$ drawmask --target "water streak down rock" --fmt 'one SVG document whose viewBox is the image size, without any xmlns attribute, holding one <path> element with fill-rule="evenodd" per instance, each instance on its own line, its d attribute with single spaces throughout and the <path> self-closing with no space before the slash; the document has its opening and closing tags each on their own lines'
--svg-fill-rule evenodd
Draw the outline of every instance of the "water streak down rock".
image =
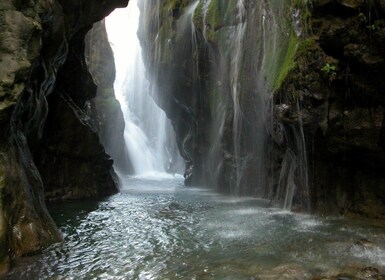
<svg viewBox="0 0 385 280">
<path fill-rule="evenodd" d="M 68 114 L 81 118 L 81 114 L 76 114 L 78 108 L 95 95 L 96 88 L 91 78 L 81 81 L 79 76 L 72 76 L 79 73 L 79 69 L 73 72 L 71 67 L 62 69 L 64 64 L 70 65 L 71 60 L 79 62 L 81 67 L 85 69 L 84 57 L 76 60 L 76 55 L 83 56 L 75 51 L 84 43 L 84 36 L 94 23 L 102 19 L 116 7 L 124 7 L 128 1 L 119 0 L 103 1 L 51 1 L 38 0 L 29 2 L 11 1 L 2 1 L 0 5 L 0 23 L 2 27 L 0 45 L 0 124 L 2 133 L 0 139 L 0 261 L 2 271 L 7 268 L 9 258 L 30 254 L 40 250 L 49 243 L 59 240 L 60 236 L 45 207 L 43 181 L 33 158 L 41 158 L 42 136 L 47 132 L 45 122 L 48 114 L 60 116 L 60 112 L 49 112 L 47 97 L 52 93 L 52 99 Z M 98 165 L 102 164 L 108 173 L 111 168 L 111 162 L 106 155 L 95 134 L 89 138 L 98 147 L 93 153 Z M 109 193 L 117 190 L 110 175 L 110 188 L 105 191 Z M 75 92 L 70 92 L 77 85 L 83 85 Z M 84 70 L 81 73 L 85 78 L 88 72 Z M 50 166 L 55 170 L 55 160 Z M 85 126 L 83 131 L 89 131 L 89 127 Z M 48 150 L 52 147 L 43 147 Z M 66 169 L 59 171 L 65 173 Z"/>
<path fill-rule="evenodd" d="M 275 112 L 281 124 L 287 127 L 298 123 L 298 118 L 302 119 L 307 146 L 309 167 L 309 180 L 311 184 L 311 198 L 314 211 L 321 213 L 353 214 L 381 218 L 385 217 L 385 195 L 384 164 L 385 160 L 384 139 L 384 79 L 380 77 L 385 69 L 384 39 L 385 35 L 385 13 L 383 1 L 314 1 L 308 17 L 311 22 L 307 39 L 303 42 L 297 55 L 295 66 L 288 76 L 283 86 L 275 96 Z"/>
<path fill-rule="evenodd" d="M 255 195 L 273 198 L 277 182 L 272 182 L 277 172 L 267 150 L 271 148 L 268 136 L 268 101 L 289 70 L 286 66 L 286 58 L 290 58 L 294 50 L 297 36 L 292 21 L 292 8 L 290 3 L 279 5 L 273 1 L 264 1 L 260 2 L 244 0 L 234 1 L 142 1 L 142 24 L 140 34 L 150 77 L 160 88 L 158 102 L 173 122 L 181 152 L 187 163 L 186 176 L 186 184 L 209 185 L 223 192 L 244 195 Z M 296 168 L 288 168 L 296 173 L 300 167 L 301 155 L 295 151 L 292 155 L 294 160 L 287 164 Z M 290 177 L 283 182 L 285 195 L 288 187 Z"/>
<path fill-rule="evenodd" d="M 268 198 L 286 208 L 325 213 L 349 213 L 378 217 L 384 217 L 384 152 L 383 80 L 380 76 L 384 69 L 384 1 L 282 1 L 266 1 L 182 0 L 178 1 L 141 1 L 142 26 L 139 32 L 149 76 L 160 89 L 156 99 L 173 123 L 181 153 L 187 163 L 185 183 L 210 186 L 224 192 L 245 195 L 255 195 Z"/>
</svg>

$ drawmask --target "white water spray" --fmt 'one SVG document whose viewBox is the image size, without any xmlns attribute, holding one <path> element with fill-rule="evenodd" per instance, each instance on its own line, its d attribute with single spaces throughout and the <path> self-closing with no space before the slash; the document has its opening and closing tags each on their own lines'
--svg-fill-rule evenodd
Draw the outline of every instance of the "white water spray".
<svg viewBox="0 0 385 280">
<path fill-rule="evenodd" d="M 125 141 L 131 162 L 133 166 L 135 174 L 143 174 L 155 172 L 165 172 L 168 166 L 171 156 L 166 147 L 166 143 L 167 137 L 166 132 L 167 128 L 170 124 L 166 117 L 165 113 L 156 105 L 150 95 L 152 89 L 151 85 L 146 78 L 144 64 L 142 58 L 140 42 L 137 35 L 140 13 L 138 6 L 138 0 L 131 0 L 127 8 L 115 10 L 106 20 L 106 25 L 108 34 L 114 53 L 116 68 L 116 78 L 114 86 L 116 97 L 120 103 L 123 112 L 125 123 L 125 131 L 124 135 Z"/>
</svg>

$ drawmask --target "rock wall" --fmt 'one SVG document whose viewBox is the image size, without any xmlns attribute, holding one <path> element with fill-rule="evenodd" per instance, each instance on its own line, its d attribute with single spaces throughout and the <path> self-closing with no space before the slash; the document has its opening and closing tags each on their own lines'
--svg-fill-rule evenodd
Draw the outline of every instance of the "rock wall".
<svg viewBox="0 0 385 280">
<path fill-rule="evenodd" d="M 129 160 L 125 142 L 124 141 L 124 120 L 120 105 L 118 101 L 115 97 L 114 87 L 115 75 L 115 66 L 113 52 L 108 40 L 107 33 L 104 20 L 93 25 L 93 27 L 88 33 L 86 37 L 86 61 L 91 74 L 97 87 L 96 97 L 91 100 L 91 110 L 95 125 L 101 142 L 105 148 L 107 153 L 114 159 L 114 166 L 121 174 L 128 174 L 133 172 L 133 168 Z"/>
<path fill-rule="evenodd" d="M 384 82 L 381 77 L 385 67 L 384 39 L 385 35 L 385 6 L 383 1 L 313 1 L 309 23 L 310 34 L 303 43 L 303 47 L 296 55 L 295 66 L 275 98 L 276 115 L 283 126 L 296 126 L 302 122 L 307 145 L 312 205 L 314 211 L 321 213 L 355 214 L 383 218 L 385 213 L 384 148 Z"/>
<path fill-rule="evenodd" d="M 286 208 L 322 213 L 366 215 L 372 217 L 384 217 L 384 155 L 383 144 L 384 118 L 382 93 L 384 89 L 382 75 L 384 68 L 384 1 L 284 1 L 283 5 L 274 1 L 181 0 L 177 1 L 143 1 L 141 7 L 143 24 L 140 35 L 150 79 L 160 88 L 156 100 L 173 122 L 180 151 L 187 163 L 186 184 L 209 185 L 221 191 L 237 194 L 250 194 L 268 198 Z"/>
<path fill-rule="evenodd" d="M 292 23 L 294 9 L 289 2 L 264 1 L 260 2 L 244 0 L 234 1 L 184 1 L 144 1 L 141 8 L 143 25 L 140 34 L 150 78 L 158 85 L 159 91 L 158 102 L 173 122 L 182 156 L 186 159 L 186 184 L 209 185 L 222 192 L 245 195 L 273 196 L 272 185 L 277 183 L 273 181 L 273 164 L 267 164 L 271 155 L 265 151 L 269 148 L 266 126 L 268 121 L 266 113 L 272 90 L 278 88 L 289 69 L 287 60 L 292 59 L 297 39 L 296 28 Z"/>
<path fill-rule="evenodd" d="M 50 243 L 59 240 L 60 236 L 45 207 L 44 184 L 58 185 L 51 175 L 58 175 L 58 179 L 68 186 L 72 184 L 72 175 L 79 174 L 79 170 L 74 170 L 74 165 L 83 160 L 82 168 L 95 172 L 91 176 L 107 187 L 99 195 L 117 191 L 110 173 L 112 164 L 99 143 L 96 134 L 92 132 L 82 114 L 87 106 L 88 100 L 95 96 L 96 87 L 87 71 L 83 53 L 84 47 L 84 36 L 94 23 L 102 19 L 116 7 L 126 5 L 128 1 L 114 0 L 104 2 L 75 0 L 69 1 L 7 1 L 0 2 L 0 21 L 1 29 L 0 38 L 0 124 L 2 133 L 0 143 L 0 260 L 2 272 L 6 269 L 11 258 L 34 253 Z M 83 152 L 78 145 L 81 135 L 90 142 L 90 146 L 82 142 L 82 146 L 90 148 Z M 85 179 L 74 176 L 75 185 Z M 42 168 L 46 173 L 41 176 L 38 167 Z M 73 132 L 79 132 L 76 140 Z M 45 126 L 48 115 L 50 120 Z M 102 176 L 97 174 L 102 169 Z M 61 111 L 53 111 L 51 107 Z M 91 185 L 92 192 L 96 189 Z M 73 125 L 74 131 L 69 126 Z M 50 174 L 45 171 L 55 172 Z"/>
</svg>

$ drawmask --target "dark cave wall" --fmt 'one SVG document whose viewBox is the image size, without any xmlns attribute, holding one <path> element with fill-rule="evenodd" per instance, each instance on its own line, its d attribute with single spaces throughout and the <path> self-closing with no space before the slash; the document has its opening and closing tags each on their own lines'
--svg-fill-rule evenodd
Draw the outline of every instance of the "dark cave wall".
<svg viewBox="0 0 385 280">
<path fill-rule="evenodd" d="M 92 132 L 86 120 L 82 120 L 88 100 L 95 96 L 96 87 L 88 73 L 83 54 L 76 52 L 76 48 L 84 49 L 84 36 L 94 23 L 102 19 L 116 7 L 125 6 L 128 1 L 115 0 L 107 1 L 42 1 L 1 1 L 0 6 L 0 70 L 0 128 L 2 132 L 0 142 L 0 254 L 1 271 L 7 270 L 10 259 L 39 251 L 47 245 L 61 238 L 45 207 L 44 183 L 51 182 L 47 173 L 41 175 L 38 168 L 50 165 L 52 172 L 59 172 L 55 167 L 62 168 L 59 178 L 70 184 L 75 165 L 82 161 L 81 167 L 94 173 L 95 181 L 100 179 L 97 189 L 104 185 L 103 190 L 99 195 L 115 192 L 116 186 L 110 174 L 112 163 L 99 142 L 96 133 Z M 80 155 L 70 149 L 77 146 L 78 140 L 74 139 L 74 131 L 91 143 L 88 150 Z M 97 174 L 100 168 L 104 170 L 101 175 Z M 62 111 L 50 111 L 51 107 Z M 58 122 L 57 125 L 52 123 L 55 118 Z M 73 125 L 73 131 L 67 125 Z M 59 156 L 59 163 L 54 159 Z M 50 119 L 45 126 L 48 115 Z M 62 134 L 54 133 L 55 129 Z M 64 144 L 61 140 L 70 141 Z M 81 76 L 85 81 L 78 80 Z M 65 163 L 67 155 L 69 160 Z"/>
<path fill-rule="evenodd" d="M 309 179 L 312 203 L 312 211 L 323 214 L 349 214 L 381 218 L 385 217 L 385 182 L 384 172 L 385 164 L 384 135 L 384 82 L 383 75 L 385 68 L 385 9 L 384 1 L 315 1 L 311 7 L 311 15 L 309 27 L 309 35 L 303 43 L 303 48 L 297 53 L 295 66 L 278 92 L 275 97 L 275 110 L 277 118 L 282 126 L 298 126 L 300 120 L 303 124 L 307 148 Z"/>
</svg>

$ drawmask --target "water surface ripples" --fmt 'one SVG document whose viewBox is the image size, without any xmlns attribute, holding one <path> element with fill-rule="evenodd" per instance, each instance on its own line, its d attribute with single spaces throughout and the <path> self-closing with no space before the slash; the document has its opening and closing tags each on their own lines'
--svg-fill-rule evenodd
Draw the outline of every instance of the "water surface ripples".
<svg viewBox="0 0 385 280">
<path fill-rule="evenodd" d="M 50 206 L 50 210 L 64 235 L 64 241 L 47 248 L 41 256 L 22 259 L 7 279 L 246 279 L 268 275 L 273 276 L 277 268 L 287 265 L 302 272 L 302 277 L 309 277 L 327 271 L 340 269 L 347 266 L 361 267 L 375 266 L 381 270 L 385 270 L 385 235 L 382 227 L 377 227 L 364 221 L 335 218 L 324 219 L 312 216 L 297 214 L 268 207 L 269 203 L 261 199 L 227 197 L 203 190 L 185 188 L 181 177 L 161 176 L 126 178 L 123 182 L 123 187 L 120 193 L 102 202 L 64 203 Z M 356 243 L 361 240 L 371 240 L 364 246 Z"/>
</svg>

